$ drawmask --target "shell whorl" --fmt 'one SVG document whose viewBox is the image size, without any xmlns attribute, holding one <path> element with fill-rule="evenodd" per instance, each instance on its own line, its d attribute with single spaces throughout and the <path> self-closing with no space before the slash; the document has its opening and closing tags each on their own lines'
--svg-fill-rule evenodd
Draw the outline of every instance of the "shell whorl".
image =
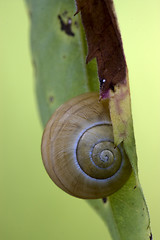
<svg viewBox="0 0 160 240">
<path fill-rule="evenodd" d="M 51 178 L 61 189 L 74 196 L 87 199 L 91 199 L 102 198 L 110 195 L 122 187 L 129 177 L 131 172 L 131 166 L 122 144 L 115 146 L 113 136 L 113 131 L 109 111 L 108 100 L 98 102 L 98 93 L 87 93 L 72 99 L 57 109 L 47 124 L 43 135 L 42 144 L 42 157 L 46 170 Z"/>
</svg>

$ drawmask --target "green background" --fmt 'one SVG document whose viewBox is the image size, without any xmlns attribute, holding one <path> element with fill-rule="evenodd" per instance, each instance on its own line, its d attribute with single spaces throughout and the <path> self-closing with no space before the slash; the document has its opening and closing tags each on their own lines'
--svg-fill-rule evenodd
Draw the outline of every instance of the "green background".
<svg viewBox="0 0 160 240">
<path fill-rule="evenodd" d="M 5 240 L 31 240 L 36 239 L 40 240 L 87 239 L 93 239 L 110 240 L 109 234 L 103 222 L 87 204 L 84 200 L 74 198 L 64 193 L 53 184 L 46 173 L 43 166 L 40 153 L 41 136 L 43 131 L 37 110 L 36 97 L 34 91 L 34 74 L 32 69 L 31 58 L 29 43 L 29 20 L 25 4 L 22 0 L 0 0 L 0 107 L 1 111 L 0 120 L 0 226 L 0 239 Z M 150 212 L 153 235 L 154 239 L 160 239 L 159 223 L 160 209 L 160 188 L 159 184 L 160 180 L 160 145 L 160 59 L 160 0 L 137 0 L 133 1 L 123 0 L 116 0 L 115 3 L 121 30 L 127 62 L 129 70 L 133 117 L 138 157 L 139 161 L 139 176 Z"/>
</svg>

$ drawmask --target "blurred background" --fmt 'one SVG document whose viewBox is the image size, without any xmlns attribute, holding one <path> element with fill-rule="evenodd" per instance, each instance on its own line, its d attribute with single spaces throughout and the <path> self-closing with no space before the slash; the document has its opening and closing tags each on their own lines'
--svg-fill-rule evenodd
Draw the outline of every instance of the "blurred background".
<svg viewBox="0 0 160 240">
<path fill-rule="evenodd" d="M 103 222 L 84 200 L 76 199 L 64 193 L 53 184 L 46 173 L 43 166 L 41 158 L 40 150 L 42 131 L 43 131 L 39 117 L 34 89 L 34 76 L 31 63 L 31 58 L 29 42 L 29 19 L 24 1 L 20 0 L 0 0 L 0 107 L 1 111 L 0 124 L 0 220 L 0 239 L 5 240 L 31 240 L 35 239 L 42 240 L 82 239 L 93 240 L 110 240 L 109 234 Z M 143 189 L 150 213 L 153 239 L 160 239 L 159 223 L 160 209 L 160 185 L 159 187 L 160 178 L 160 70 L 160 0 L 154 0 L 150 1 L 142 0 L 136 0 L 132 1 L 124 0 L 115 0 L 115 4 L 122 35 L 129 71 L 134 125 L 137 148 L 140 181 Z"/>
</svg>

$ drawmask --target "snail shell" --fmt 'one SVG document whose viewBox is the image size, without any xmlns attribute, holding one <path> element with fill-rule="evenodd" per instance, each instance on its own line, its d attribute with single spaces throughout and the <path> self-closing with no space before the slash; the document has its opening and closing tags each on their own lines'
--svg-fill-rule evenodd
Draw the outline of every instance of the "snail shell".
<svg viewBox="0 0 160 240">
<path fill-rule="evenodd" d="M 123 148 L 123 144 L 115 146 L 114 142 L 112 125 L 109 112 L 109 104 L 108 100 L 99 102 L 99 97 L 97 93 L 87 93 L 74 98 L 59 107 L 52 116 L 47 124 L 43 135 L 42 144 L 42 158 L 46 169 L 50 177 L 57 185 L 66 192 L 77 197 L 87 199 L 92 199 L 103 198 L 112 194 L 122 187 L 129 177 L 131 173 L 131 166 L 128 158 Z"/>
</svg>

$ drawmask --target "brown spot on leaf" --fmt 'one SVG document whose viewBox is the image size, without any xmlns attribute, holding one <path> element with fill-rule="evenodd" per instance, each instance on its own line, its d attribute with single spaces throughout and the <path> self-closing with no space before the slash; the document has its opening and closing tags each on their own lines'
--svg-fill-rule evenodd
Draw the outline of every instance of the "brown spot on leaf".
<svg viewBox="0 0 160 240">
<path fill-rule="evenodd" d="M 77 21 L 75 21 L 74 24 L 78 29 L 79 25 Z"/>
<path fill-rule="evenodd" d="M 68 11 L 66 10 L 61 14 L 64 16 L 66 16 L 68 13 Z"/>
<path fill-rule="evenodd" d="M 81 12 L 82 20 L 86 34 L 88 46 L 88 55 L 86 61 L 87 63 L 94 58 L 96 58 L 98 66 L 98 71 L 99 79 L 106 79 L 105 83 L 101 84 L 100 81 L 100 93 L 102 98 L 108 97 L 108 90 L 111 89 L 114 91 L 114 86 L 118 83 L 126 83 L 126 63 L 124 54 L 123 49 L 122 42 L 118 26 L 114 11 L 113 4 L 112 0 L 90 0 L 86 1 L 76 0 L 77 4 L 77 12 L 75 13 Z"/>
<path fill-rule="evenodd" d="M 36 76 L 37 72 L 37 68 L 36 63 L 34 59 L 32 59 L 32 63 L 35 74 Z"/>
<path fill-rule="evenodd" d="M 53 103 L 54 99 L 54 97 L 52 96 L 49 97 L 49 102 L 52 103 Z"/>
<path fill-rule="evenodd" d="M 27 12 L 30 19 L 32 18 L 32 12 L 30 8 L 27 8 Z"/>
<path fill-rule="evenodd" d="M 66 24 L 60 15 L 58 15 L 58 19 L 60 20 L 61 28 L 61 30 L 65 32 L 68 36 L 74 36 L 75 35 L 72 30 L 71 28 L 72 26 L 72 19 L 70 18 L 69 17 L 67 21 Z"/>
</svg>

